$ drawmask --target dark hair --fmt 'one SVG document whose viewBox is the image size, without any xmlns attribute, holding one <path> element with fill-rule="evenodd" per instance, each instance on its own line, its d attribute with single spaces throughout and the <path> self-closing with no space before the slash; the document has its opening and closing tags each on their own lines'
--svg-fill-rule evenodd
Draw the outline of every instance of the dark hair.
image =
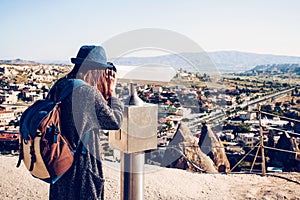
<svg viewBox="0 0 300 200">
<path fill-rule="evenodd" d="M 117 70 L 113 63 L 109 62 L 107 64 L 113 67 L 110 69 L 108 68 L 104 70 L 96 69 L 87 69 L 89 70 L 82 69 L 81 70 L 80 65 L 75 64 L 74 68 L 71 71 L 67 76 L 67 78 L 74 79 L 76 78 L 84 81 L 90 85 L 96 88 L 103 96 L 106 100 L 109 98 L 109 88 L 107 80 L 109 74 L 112 74 L 108 71 L 112 71 L 117 72 Z"/>
<path fill-rule="evenodd" d="M 109 91 L 107 79 L 107 70 L 89 70 L 85 72 L 86 73 L 80 72 L 78 73 L 77 78 L 81 79 L 90 85 L 98 89 L 98 90 L 103 96 L 106 100 L 110 97 L 108 95 Z"/>
</svg>

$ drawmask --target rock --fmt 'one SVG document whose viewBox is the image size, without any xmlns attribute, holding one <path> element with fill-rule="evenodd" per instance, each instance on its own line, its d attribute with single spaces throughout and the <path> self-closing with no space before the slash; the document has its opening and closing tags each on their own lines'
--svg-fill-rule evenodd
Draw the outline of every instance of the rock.
<svg viewBox="0 0 300 200">
<path fill-rule="evenodd" d="M 203 124 L 198 144 L 204 154 L 208 155 L 213 161 L 216 167 L 219 172 L 229 172 L 230 170 L 230 164 L 227 158 L 224 147 L 220 139 L 216 136 L 215 135 L 211 129 L 210 125 Z"/>
<path fill-rule="evenodd" d="M 180 124 L 173 138 L 168 145 L 162 161 L 162 166 L 187 170 L 198 171 L 217 172 L 216 167 L 211 159 L 206 155 L 202 152 L 197 143 L 197 139 L 193 136 L 191 132 L 187 126 L 183 124 Z"/>
<path fill-rule="evenodd" d="M 275 147 L 275 148 L 285 150 L 297 152 L 294 154 L 286 152 L 278 151 L 272 151 L 270 155 L 271 159 L 271 163 L 273 166 L 277 166 L 281 167 L 282 166 L 284 171 L 300 171 L 300 160 L 299 156 L 300 152 L 298 145 L 295 138 L 291 137 L 289 133 L 288 132 L 284 132 L 280 137 Z"/>
</svg>

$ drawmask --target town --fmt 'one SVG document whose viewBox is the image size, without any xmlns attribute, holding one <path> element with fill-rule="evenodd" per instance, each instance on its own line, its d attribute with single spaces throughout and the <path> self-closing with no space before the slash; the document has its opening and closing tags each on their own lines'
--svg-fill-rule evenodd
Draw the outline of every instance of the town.
<svg viewBox="0 0 300 200">
<path fill-rule="evenodd" d="M 180 68 L 173 79 L 167 86 L 155 85 L 137 85 L 138 96 L 146 103 L 158 104 L 157 142 L 158 150 L 148 152 L 146 162 L 150 164 L 162 165 L 167 147 L 174 144 L 175 136 L 182 123 L 189 128 L 189 133 L 193 138 L 187 146 L 200 147 L 203 152 L 209 155 L 210 151 L 205 152 L 198 142 L 204 134 L 204 127 L 208 127 L 210 137 L 214 137 L 217 144 L 223 149 L 229 163 L 227 167 L 237 171 L 246 170 L 259 167 L 255 162 L 257 155 L 251 154 L 240 163 L 237 163 L 260 141 L 260 124 L 258 118 L 258 104 L 260 105 L 263 140 L 265 146 L 270 148 L 265 150 L 268 170 L 278 169 L 284 171 L 300 171 L 300 102 L 299 79 L 298 74 L 285 74 L 277 73 L 271 76 L 267 73 L 245 74 L 214 74 L 194 72 L 190 72 Z M 71 70 L 71 66 L 50 64 L 0 64 L 0 71 L 0 148 L 1 152 L 17 152 L 19 141 L 18 137 L 19 127 L 19 121 L 22 114 L 33 102 L 45 98 L 52 84 Z M 119 98 L 124 100 L 129 94 L 128 84 L 123 83 L 117 83 L 116 92 Z M 104 155 L 110 156 L 114 152 L 106 142 Z M 208 156 L 214 161 L 213 165 L 218 165 L 214 156 Z M 286 152 L 277 151 L 273 149 L 282 149 Z M 195 164 L 195 162 L 190 161 L 187 165 Z M 164 165 L 171 166 L 171 162 Z M 187 169 L 187 166 L 179 168 Z M 174 158 L 172 162 L 178 160 Z"/>
</svg>

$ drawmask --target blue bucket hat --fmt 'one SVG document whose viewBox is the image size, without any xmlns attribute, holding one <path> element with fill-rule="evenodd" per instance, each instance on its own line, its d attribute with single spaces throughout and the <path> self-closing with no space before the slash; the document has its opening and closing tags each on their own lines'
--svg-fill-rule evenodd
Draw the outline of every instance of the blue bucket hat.
<svg viewBox="0 0 300 200">
<path fill-rule="evenodd" d="M 71 62 L 79 67 L 83 67 L 86 69 L 98 69 L 102 70 L 107 69 L 112 69 L 113 71 L 113 67 L 111 64 L 107 63 L 107 59 L 106 54 L 104 48 L 100 46 L 89 45 L 85 45 L 81 47 L 76 57 L 77 58 L 71 58 Z"/>
</svg>

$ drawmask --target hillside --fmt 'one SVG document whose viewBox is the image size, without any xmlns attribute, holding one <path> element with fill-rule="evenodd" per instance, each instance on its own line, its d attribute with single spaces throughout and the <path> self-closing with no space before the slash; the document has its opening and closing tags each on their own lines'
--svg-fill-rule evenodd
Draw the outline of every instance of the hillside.
<svg viewBox="0 0 300 200">
<path fill-rule="evenodd" d="M 248 53 L 235 51 L 216 51 L 218 52 L 198 53 L 185 53 L 168 55 L 153 57 L 130 57 L 120 58 L 116 60 L 116 63 L 120 65 L 142 65 L 146 63 L 156 63 L 164 65 L 171 65 L 177 69 L 182 68 L 190 70 L 195 70 L 209 72 L 219 71 L 224 72 L 242 72 L 251 69 L 257 65 L 278 64 L 284 64 L 288 63 L 295 64 L 300 64 L 300 57 L 287 56 L 283 56 L 263 54 Z M 193 67 L 193 65 L 198 67 Z"/>
<path fill-rule="evenodd" d="M 226 70 L 230 70 L 231 66 L 233 71 L 245 71 L 250 69 L 258 65 L 262 65 L 283 64 L 300 64 L 300 57 L 288 56 L 275 55 L 263 54 L 248 53 L 235 51 L 221 51 L 217 52 L 208 53 L 211 58 L 220 69 Z"/>
<path fill-rule="evenodd" d="M 294 73 L 300 75 L 300 65 L 298 64 L 274 64 L 270 65 L 258 65 L 252 69 L 245 72 L 245 74 L 247 74 L 251 75 L 264 73 L 273 74 L 291 73 Z"/>
</svg>

